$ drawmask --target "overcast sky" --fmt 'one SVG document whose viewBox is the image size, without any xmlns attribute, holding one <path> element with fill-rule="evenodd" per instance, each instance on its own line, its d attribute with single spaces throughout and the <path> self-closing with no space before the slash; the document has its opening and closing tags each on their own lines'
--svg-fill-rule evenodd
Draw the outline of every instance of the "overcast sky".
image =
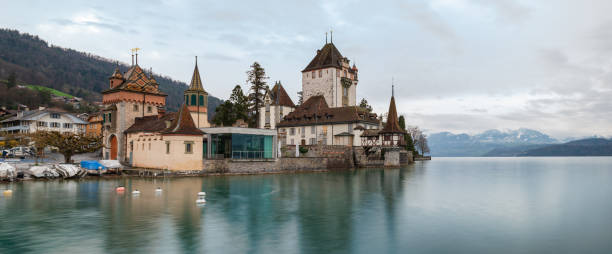
<svg viewBox="0 0 612 254">
<path fill-rule="evenodd" d="M 386 113 L 391 92 L 391 79 L 395 79 L 398 111 L 406 116 L 409 125 L 417 125 L 429 132 L 444 131 L 474 133 L 489 129 L 534 128 L 558 138 L 612 134 L 612 0 L 549 0 L 527 1 L 501 0 L 359 1 L 152 1 L 12 1 L 2 0 L 1 26 L 37 35 L 52 44 L 87 52 L 128 63 L 130 59 L 129 48 L 141 47 L 139 65 L 188 83 L 193 70 L 194 56 L 199 55 L 199 65 L 205 88 L 212 95 L 227 99 L 233 85 L 245 83 L 245 72 L 253 61 L 261 62 L 271 81 L 280 80 L 295 101 L 301 86 L 301 71 L 324 43 L 326 30 L 334 29 L 334 43 L 342 54 L 357 64 L 359 71 L 358 100 L 364 97 L 370 101 L 377 113 Z"/>
</svg>

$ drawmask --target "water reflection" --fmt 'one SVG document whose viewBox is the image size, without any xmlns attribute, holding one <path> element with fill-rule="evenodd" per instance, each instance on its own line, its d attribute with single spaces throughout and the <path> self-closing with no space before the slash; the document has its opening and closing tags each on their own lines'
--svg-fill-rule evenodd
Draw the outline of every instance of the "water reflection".
<svg viewBox="0 0 612 254">
<path fill-rule="evenodd" d="M 439 252 L 469 253 L 474 252 L 500 252 L 499 246 L 518 246 L 518 252 L 561 250 L 578 250 L 572 237 L 580 238 L 574 231 L 590 236 L 587 240 L 596 251 L 612 249 L 608 240 L 612 235 L 612 205 L 610 201 L 612 175 L 609 170 L 612 160 L 593 162 L 588 168 L 589 175 L 576 170 L 585 166 L 576 162 L 473 160 L 442 160 L 415 164 L 403 169 L 375 169 L 303 174 L 238 176 L 193 177 L 162 179 L 122 178 L 101 180 L 23 182 L 0 186 L 14 190 L 13 195 L 0 198 L 0 253 L 50 252 L 125 253 L 198 253 L 207 252 L 240 253 L 314 253 L 345 252 L 368 253 Z M 199 207 L 195 202 L 199 191 L 207 192 L 207 204 Z M 115 191 L 116 186 L 127 186 L 124 194 Z M 136 197 L 130 193 L 137 188 L 142 193 Z M 164 190 L 160 193 L 155 191 L 158 186 Z M 587 212 L 580 207 L 591 207 Z M 586 227 L 581 222 L 590 224 Z"/>
</svg>

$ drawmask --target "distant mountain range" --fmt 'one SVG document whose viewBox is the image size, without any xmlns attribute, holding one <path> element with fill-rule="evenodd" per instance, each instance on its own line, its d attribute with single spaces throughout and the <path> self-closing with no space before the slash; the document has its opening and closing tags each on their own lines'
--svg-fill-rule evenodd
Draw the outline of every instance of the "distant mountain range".
<svg viewBox="0 0 612 254">
<path fill-rule="evenodd" d="M 48 87 L 70 94 L 84 98 L 89 101 L 102 99 L 100 92 L 109 88 L 108 78 L 117 66 L 117 61 L 86 53 L 50 45 L 45 41 L 36 36 L 20 33 L 16 30 L 0 29 L 0 79 L 7 79 L 10 73 L 15 73 L 17 78 L 21 82 Z M 154 73 L 155 78 L 160 85 L 160 89 L 168 95 L 166 107 L 170 110 L 178 110 L 183 100 L 183 91 L 187 88 L 187 84 L 159 74 Z M 214 113 L 216 106 L 221 104 L 223 101 L 213 96 L 209 96 L 208 103 L 208 112 Z M 129 66 L 119 64 L 120 70 L 126 72 Z M 208 114 L 210 119 L 212 114 Z"/>
<path fill-rule="evenodd" d="M 522 129 L 505 131 L 493 130 L 489 130 L 479 134 L 474 135 L 462 134 L 455 134 L 447 132 L 436 133 L 429 135 L 428 140 L 432 156 L 464 157 L 477 156 L 605 156 L 612 155 L 612 141 L 604 138 L 590 138 L 572 141 L 564 143 L 545 134 L 535 130 L 520 128 Z"/>
</svg>

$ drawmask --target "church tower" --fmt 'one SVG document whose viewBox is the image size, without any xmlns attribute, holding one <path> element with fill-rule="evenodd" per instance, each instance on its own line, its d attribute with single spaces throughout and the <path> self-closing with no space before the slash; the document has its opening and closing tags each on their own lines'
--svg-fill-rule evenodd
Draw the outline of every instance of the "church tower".
<svg viewBox="0 0 612 254">
<path fill-rule="evenodd" d="M 354 63 L 351 68 L 349 59 L 343 56 L 332 42 L 326 43 L 322 48 L 318 50 L 316 55 L 302 72 L 302 83 L 303 101 L 308 100 L 311 96 L 322 95 L 330 107 L 335 107 L 356 106 L 356 88 L 358 81 L 358 70 Z"/>
<path fill-rule="evenodd" d="M 207 108 L 208 96 L 207 92 L 203 88 L 203 87 L 197 64 L 197 56 L 194 70 L 189 88 L 184 92 L 185 101 L 185 105 L 187 105 L 190 112 L 191 116 L 194 121 L 197 128 L 205 128 L 210 126 L 208 121 Z"/>
</svg>

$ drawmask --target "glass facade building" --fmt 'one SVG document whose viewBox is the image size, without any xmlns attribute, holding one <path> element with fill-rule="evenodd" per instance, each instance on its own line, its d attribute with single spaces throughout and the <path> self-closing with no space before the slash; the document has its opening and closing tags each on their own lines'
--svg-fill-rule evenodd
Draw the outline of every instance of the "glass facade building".
<svg viewBox="0 0 612 254">
<path fill-rule="evenodd" d="M 275 159 L 275 147 L 276 133 L 262 133 L 261 129 L 237 128 L 228 128 L 225 132 L 219 133 L 211 133 L 213 128 L 204 128 L 203 131 L 207 132 L 207 138 L 205 142 L 205 148 L 204 157 L 211 159 L 242 159 L 246 160 L 259 159 Z M 214 132 L 221 132 L 220 128 L 215 128 Z"/>
</svg>

